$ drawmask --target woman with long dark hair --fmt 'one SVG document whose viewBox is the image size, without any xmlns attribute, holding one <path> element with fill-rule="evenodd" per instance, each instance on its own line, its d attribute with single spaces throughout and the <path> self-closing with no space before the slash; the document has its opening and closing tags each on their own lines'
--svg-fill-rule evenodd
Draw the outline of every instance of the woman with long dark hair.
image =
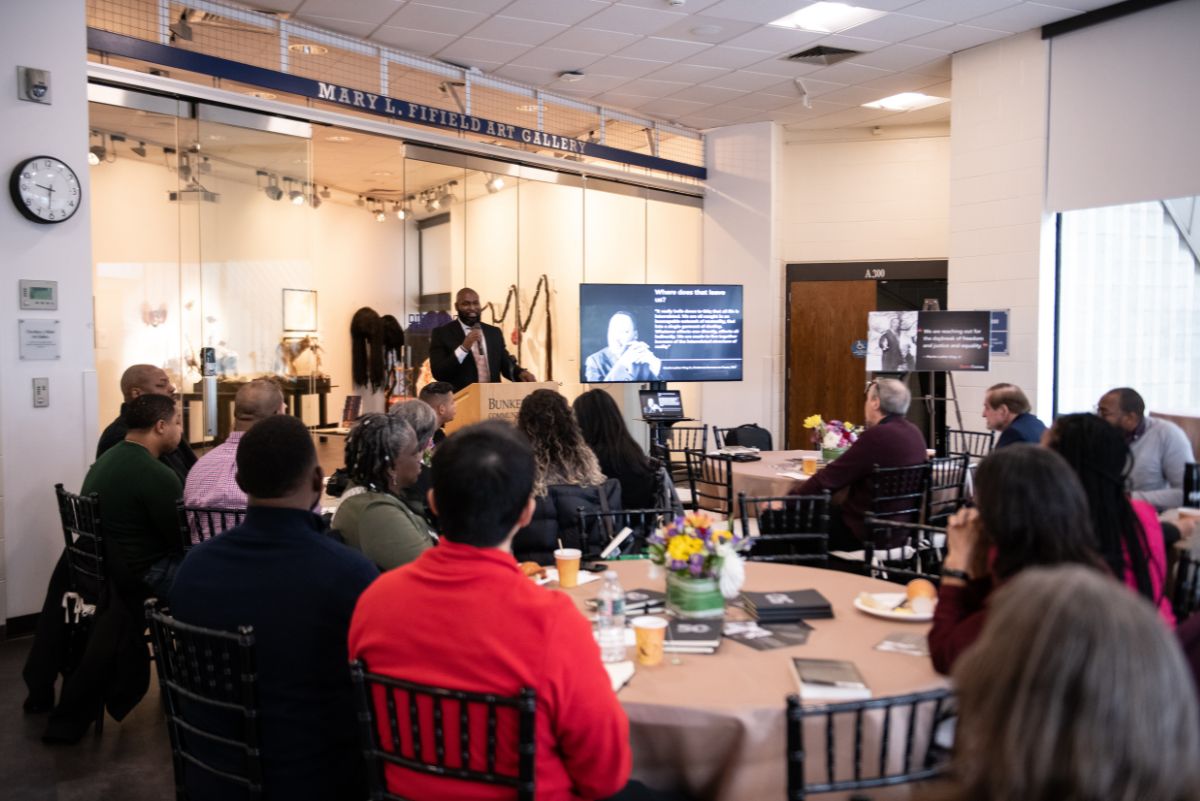
<svg viewBox="0 0 1200 801">
<path fill-rule="evenodd" d="M 1096 415 L 1081 413 L 1060 416 L 1043 438 L 1043 443 L 1063 456 L 1077 474 L 1088 500 L 1092 525 L 1100 552 L 1112 573 L 1156 605 L 1163 619 L 1173 627 L 1176 621 L 1164 591 L 1167 570 L 1165 540 L 1154 507 L 1143 501 L 1131 499 L 1127 490 L 1127 480 L 1133 460 L 1130 448 L 1119 430 Z"/>
<path fill-rule="evenodd" d="M 624 506 L 630 509 L 653 508 L 655 504 L 655 480 L 658 464 L 646 454 L 629 433 L 614 399 L 602 389 L 592 389 L 578 396 L 572 404 L 573 410 L 584 440 L 594 453 L 605 476 L 620 481 Z"/>
<path fill-rule="evenodd" d="M 1027 567 L 1077 563 L 1106 572 L 1096 546 L 1086 496 L 1071 467 L 1056 452 L 1031 444 L 1020 443 L 995 451 L 980 463 L 975 480 L 975 508 L 963 508 L 950 519 L 947 537 L 948 544 L 933 626 L 927 637 L 935 670 L 948 674 L 958 655 L 977 639 L 986 617 L 985 603 L 991 591 Z"/>
</svg>

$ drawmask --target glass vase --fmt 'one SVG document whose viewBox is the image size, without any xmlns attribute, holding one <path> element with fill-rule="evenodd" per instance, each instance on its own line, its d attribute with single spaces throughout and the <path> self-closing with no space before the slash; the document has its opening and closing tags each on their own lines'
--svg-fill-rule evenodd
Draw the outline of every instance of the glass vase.
<svg viewBox="0 0 1200 801">
<path fill-rule="evenodd" d="M 721 617 L 725 610 L 725 600 L 721 593 L 718 579 L 714 577 L 698 578 L 669 571 L 666 578 L 667 610 L 678 617 L 698 619 Z"/>
</svg>

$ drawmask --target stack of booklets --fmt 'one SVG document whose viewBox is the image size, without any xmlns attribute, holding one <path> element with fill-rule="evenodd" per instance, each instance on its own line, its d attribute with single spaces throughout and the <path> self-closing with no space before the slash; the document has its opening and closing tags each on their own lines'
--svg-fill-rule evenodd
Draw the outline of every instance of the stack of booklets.
<svg viewBox="0 0 1200 801">
<path fill-rule="evenodd" d="M 811 589 L 800 590 L 767 592 L 742 592 L 744 609 L 760 623 L 788 623 L 808 619 L 833 618 L 833 612 L 830 604 L 818 591 Z"/>
<path fill-rule="evenodd" d="M 847 701 L 871 698 L 872 694 L 854 663 L 850 661 L 792 658 L 792 666 L 802 699 L 806 701 Z"/>
<path fill-rule="evenodd" d="M 709 619 L 684 619 L 672 618 L 669 623 L 663 650 L 670 653 L 686 653 L 709 654 L 714 653 L 720 645 L 724 623 L 722 616 Z"/>
</svg>

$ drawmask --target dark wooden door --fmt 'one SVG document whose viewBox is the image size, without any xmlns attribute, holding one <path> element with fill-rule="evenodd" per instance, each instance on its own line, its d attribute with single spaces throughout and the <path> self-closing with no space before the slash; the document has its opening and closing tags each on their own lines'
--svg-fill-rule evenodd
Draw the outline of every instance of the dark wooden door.
<svg viewBox="0 0 1200 801">
<path fill-rule="evenodd" d="M 863 392 L 867 375 L 865 361 L 852 355 L 853 341 L 867 338 L 867 314 L 876 308 L 876 282 L 869 280 L 849 281 L 793 281 L 789 285 L 787 333 L 787 395 L 785 425 L 787 449 L 811 449 L 811 433 L 803 428 L 803 419 L 812 414 L 819 414 L 825 419 L 849 420 L 857 424 L 863 424 Z"/>
</svg>

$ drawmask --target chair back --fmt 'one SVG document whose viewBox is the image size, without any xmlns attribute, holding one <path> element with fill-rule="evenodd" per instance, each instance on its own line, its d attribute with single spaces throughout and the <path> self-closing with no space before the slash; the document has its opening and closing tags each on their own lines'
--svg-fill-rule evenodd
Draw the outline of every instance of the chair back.
<svg viewBox="0 0 1200 801">
<path fill-rule="evenodd" d="M 950 456 L 934 458 L 930 462 L 930 477 L 927 497 L 925 503 L 925 522 L 931 525 L 944 527 L 950 518 L 963 504 L 966 499 L 966 484 L 970 457 L 964 453 Z"/>
<path fill-rule="evenodd" d="M 972 459 L 981 459 L 990 454 L 994 446 L 994 433 L 990 431 L 981 432 L 953 429 L 947 429 L 947 446 L 946 451 L 948 455 L 966 455 Z"/>
<path fill-rule="evenodd" d="M 882 521 L 920 522 L 927 491 L 931 467 L 929 461 L 915 465 L 896 467 L 874 467 L 870 476 L 872 493 L 870 505 L 867 514 Z M 865 544 L 865 562 L 870 563 L 875 549 L 893 548 L 902 545 L 906 538 L 905 534 L 896 534 L 889 540 L 873 540 L 868 538 Z"/>
<path fill-rule="evenodd" d="M 732 481 L 732 469 L 733 461 L 730 457 L 716 454 L 707 454 L 701 451 L 689 450 L 684 452 L 691 476 L 692 486 L 692 510 L 703 508 L 732 519 L 734 512 L 734 503 Z"/>
<path fill-rule="evenodd" d="M 531 688 L 522 688 L 516 696 L 466 692 L 420 684 L 369 672 L 362 659 L 351 662 L 351 672 L 356 691 L 361 736 L 368 765 L 368 781 L 371 799 L 405 800 L 388 791 L 385 769 L 389 764 L 422 774 L 514 789 L 518 801 L 533 801 L 535 786 L 535 752 L 536 692 Z M 501 736 L 516 734 L 516 773 L 502 772 L 497 765 L 497 746 Z M 512 710 L 516 718 L 515 732 L 501 733 L 500 710 Z M 473 736 L 484 732 L 483 744 Z"/>
<path fill-rule="evenodd" d="M 747 497 L 745 493 L 737 493 L 743 532 L 751 531 L 751 517 L 757 521 L 758 536 L 748 539 L 751 548 L 746 557 L 749 561 L 762 561 L 798 564 L 807 563 L 828 563 L 829 517 L 830 493 L 824 492 L 820 494 L 770 497 Z"/>
<path fill-rule="evenodd" d="M 940 585 L 941 569 L 945 556 L 946 528 L 932 525 L 876 518 L 868 515 L 864 519 L 865 528 L 870 542 L 888 542 L 894 544 L 885 552 L 875 552 L 882 558 L 867 561 L 867 576 L 905 585 L 915 578 L 923 578 Z"/>
<path fill-rule="evenodd" d="M 185 551 L 194 545 L 207 540 L 243 522 L 248 511 L 244 508 L 227 508 L 196 506 L 185 506 L 182 500 L 178 500 L 177 507 L 180 520 L 182 545 Z"/>
<path fill-rule="evenodd" d="M 773 440 L 769 431 L 754 423 L 748 423 L 736 427 L 721 429 L 714 425 L 713 428 L 714 440 L 717 450 L 727 446 L 738 446 L 753 447 L 763 451 L 773 450 Z"/>
<path fill-rule="evenodd" d="M 1171 597 L 1172 607 L 1177 623 L 1181 623 L 1200 607 L 1200 558 L 1190 550 L 1181 552 L 1175 568 L 1174 581 Z"/>
<path fill-rule="evenodd" d="M 146 615 L 150 630 L 171 745 L 177 800 L 187 799 L 189 781 L 226 786 L 226 792 L 239 787 L 252 799 L 263 798 L 263 771 L 260 749 L 260 727 L 254 633 L 252 627 L 240 627 L 236 633 L 181 623 L 159 609 L 155 598 L 146 602 Z"/>
<path fill-rule="evenodd" d="M 105 541 L 101 525 L 99 496 L 94 493 L 82 496 L 68 492 L 61 483 L 54 485 L 65 544 L 65 552 L 69 569 L 71 589 L 78 594 L 89 604 L 98 605 L 107 600 L 108 584 L 108 568 Z"/>
<path fill-rule="evenodd" d="M 787 698 L 787 792 L 789 801 L 802 801 L 812 794 L 855 791 L 911 783 L 936 777 L 944 771 L 949 756 L 934 743 L 937 726 L 947 712 L 951 695 L 947 688 L 913 694 L 817 706 L 803 706 L 798 696 L 792 695 Z"/>
<path fill-rule="evenodd" d="M 673 425 L 668 431 L 664 447 L 658 449 L 650 454 L 659 459 L 666 465 L 671 476 L 677 485 L 686 485 L 690 487 L 688 469 L 685 452 L 689 450 L 697 450 L 702 452 L 707 450 L 707 429 L 704 425 L 696 426 Z"/>
<path fill-rule="evenodd" d="M 632 531 L 610 558 L 620 555 L 646 554 L 647 549 L 647 539 L 655 531 L 676 517 L 676 510 L 672 507 L 599 511 L 578 507 L 577 511 L 582 542 L 586 544 L 596 543 L 600 546 L 582 554 L 584 560 L 596 559 L 608 544 L 627 527 Z"/>
</svg>

